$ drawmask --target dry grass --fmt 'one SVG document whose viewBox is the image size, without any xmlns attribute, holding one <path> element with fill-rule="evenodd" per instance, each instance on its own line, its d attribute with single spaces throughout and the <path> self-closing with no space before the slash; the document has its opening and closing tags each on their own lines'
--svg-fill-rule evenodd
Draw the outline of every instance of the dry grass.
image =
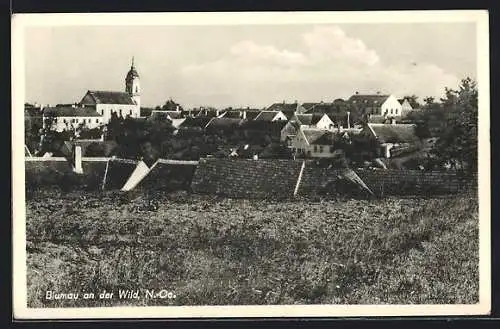
<svg viewBox="0 0 500 329">
<path fill-rule="evenodd" d="M 36 307 L 127 305 L 326 304 L 341 304 L 476 303 L 478 299 L 478 198 L 465 196 L 435 199 L 410 199 L 311 201 L 280 202 L 226 199 L 182 194 L 123 194 L 115 192 L 77 192 L 65 193 L 55 190 L 29 192 L 27 207 L 28 306 Z M 143 297 L 146 289 L 175 291 L 176 299 L 167 299 L 57 300 L 45 300 L 45 291 L 68 292 L 100 292 L 104 290 L 118 293 L 118 289 L 139 289 Z"/>
</svg>

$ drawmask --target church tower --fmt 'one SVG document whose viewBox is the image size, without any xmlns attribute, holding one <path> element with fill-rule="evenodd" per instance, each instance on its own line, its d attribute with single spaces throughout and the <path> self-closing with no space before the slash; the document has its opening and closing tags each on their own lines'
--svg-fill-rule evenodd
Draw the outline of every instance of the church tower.
<svg viewBox="0 0 500 329">
<path fill-rule="evenodd" d="M 136 70 L 134 64 L 134 57 L 132 57 L 132 62 L 131 67 L 126 76 L 125 82 L 125 91 L 132 96 L 138 107 L 138 111 L 140 111 L 140 84 L 138 72 Z"/>
</svg>

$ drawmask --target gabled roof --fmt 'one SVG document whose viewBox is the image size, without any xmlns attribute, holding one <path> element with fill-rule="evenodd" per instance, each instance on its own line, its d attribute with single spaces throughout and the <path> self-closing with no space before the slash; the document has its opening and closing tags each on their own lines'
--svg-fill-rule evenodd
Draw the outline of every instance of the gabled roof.
<svg viewBox="0 0 500 329">
<path fill-rule="evenodd" d="M 318 123 L 324 115 L 325 114 L 314 114 L 308 113 L 310 114 L 297 114 L 295 117 L 300 124 L 305 125 L 314 125 Z"/>
<path fill-rule="evenodd" d="M 89 90 L 86 94 L 91 96 L 94 102 L 93 104 L 115 104 L 132 105 L 136 104 L 132 97 L 127 92 L 107 91 L 93 91 Z"/>
<path fill-rule="evenodd" d="M 411 124 L 370 124 L 369 122 L 368 126 L 374 133 L 378 140 L 382 143 L 411 143 L 419 141 L 419 139 L 415 133 L 415 125 Z"/>
<path fill-rule="evenodd" d="M 58 117 L 102 117 L 98 112 L 96 112 L 95 108 L 89 107 L 80 107 L 60 106 L 58 107 L 50 107 L 44 108 L 43 112 L 44 116 L 51 115 Z"/>
<path fill-rule="evenodd" d="M 360 104 L 368 106 L 379 106 L 385 102 L 390 95 L 374 94 L 356 94 L 351 96 L 348 100 L 348 102 L 353 103 Z"/>
<path fill-rule="evenodd" d="M 266 111 L 261 111 L 254 119 L 254 120 L 267 121 L 271 121 L 278 115 L 280 111 L 272 111 L 264 110 Z"/>
<path fill-rule="evenodd" d="M 313 145 L 315 142 L 317 140 L 324 135 L 327 131 L 323 130 L 315 129 L 302 129 L 302 133 L 306 140 L 308 144 Z"/>
<path fill-rule="evenodd" d="M 206 117 L 188 117 L 180 124 L 180 128 L 204 128 L 208 124 L 211 119 L 212 118 Z"/>
<path fill-rule="evenodd" d="M 233 118 L 237 119 L 242 118 L 242 112 L 235 110 L 230 110 L 226 111 L 218 116 L 221 118 Z"/>
<path fill-rule="evenodd" d="M 217 118 L 212 118 L 206 126 L 205 128 L 208 129 L 223 129 L 236 127 L 240 125 L 244 120 L 240 119 L 228 118 L 219 118 L 215 117 Z"/>
<path fill-rule="evenodd" d="M 310 144 L 315 145 L 332 145 L 335 137 L 335 133 L 330 131 L 325 131 L 320 137 L 316 139 L 312 142 L 310 142 Z"/>
</svg>

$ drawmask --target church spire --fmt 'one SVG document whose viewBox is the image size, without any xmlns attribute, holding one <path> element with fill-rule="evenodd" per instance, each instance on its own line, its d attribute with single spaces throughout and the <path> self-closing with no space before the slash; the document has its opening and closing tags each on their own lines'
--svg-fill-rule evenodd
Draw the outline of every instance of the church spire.
<svg viewBox="0 0 500 329">
<path fill-rule="evenodd" d="M 132 56 L 131 68 L 134 68 L 134 56 Z"/>
</svg>

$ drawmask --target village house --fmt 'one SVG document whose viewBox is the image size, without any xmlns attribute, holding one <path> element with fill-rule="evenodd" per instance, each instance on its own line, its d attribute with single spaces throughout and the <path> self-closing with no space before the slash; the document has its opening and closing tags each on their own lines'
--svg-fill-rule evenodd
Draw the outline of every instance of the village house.
<svg viewBox="0 0 500 329">
<path fill-rule="evenodd" d="M 134 65 L 134 61 L 132 58 L 132 65 L 125 78 L 125 92 L 113 91 L 104 91 L 88 90 L 80 102 L 80 106 L 90 106 L 94 107 L 95 111 L 102 116 L 102 123 L 107 124 L 111 118 L 111 113 L 115 113 L 119 116 L 124 117 L 129 116 L 133 118 L 138 118 L 141 116 L 140 105 L 140 82 L 139 75 Z"/>
<path fill-rule="evenodd" d="M 315 128 L 325 130 L 333 130 L 335 125 L 334 124 L 327 114 L 295 114 L 287 123 L 283 128 L 281 132 L 281 136 L 280 140 L 289 143 L 291 140 L 297 133 L 301 126 L 305 126 L 307 128 Z"/>
<path fill-rule="evenodd" d="M 395 96 L 391 95 L 375 94 L 361 94 L 357 93 L 350 97 L 347 102 L 353 107 L 357 109 L 363 114 L 368 115 L 376 115 L 390 117 L 397 117 L 401 116 L 402 112 L 402 105 Z"/>
<path fill-rule="evenodd" d="M 71 106 L 64 106 L 48 107 L 44 108 L 42 116 L 43 128 L 60 132 L 66 130 L 73 130 L 82 127 L 91 129 L 100 127 L 103 123 L 102 116 L 92 107 L 83 107 L 75 104 Z"/>
<path fill-rule="evenodd" d="M 287 121 L 288 119 L 286 115 L 283 112 L 279 111 L 274 111 L 264 110 L 266 111 L 261 111 L 254 119 L 254 120 L 259 121 L 266 121 L 270 122 L 277 121 Z"/>
<path fill-rule="evenodd" d="M 401 149 L 410 148 L 421 142 L 415 132 L 415 125 L 411 124 L 376 124 L 368 123 L 363 128 L 359 134 L 360 137 L 376 142 L 377 147 L 376 152 L 377 156 L 388 158 L 391 158 L 396 150 L 400 151 Z"/>
<path fill-rule="evenodd" d="M 297 157 L 320 158 L 329 158 L 334 157 L 335 151 L 337 149 L 336 142 L 341 136 L 337 131 L 331 131 L 319 129 L 307 128 L 301 127 L 298 132 L 297 135 L 292 138 L 290 145 L 291 150 Z"/>
</svg>

